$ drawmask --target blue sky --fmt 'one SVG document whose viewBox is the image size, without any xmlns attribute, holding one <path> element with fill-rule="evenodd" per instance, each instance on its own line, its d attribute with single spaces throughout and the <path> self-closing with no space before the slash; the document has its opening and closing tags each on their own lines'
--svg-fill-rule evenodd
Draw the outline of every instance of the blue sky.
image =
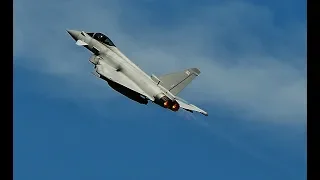
<svg viewBox="0 0 320 180">
<path fill-rule="evenodd" d="M 196 1 L 142 0 L 133 2 L 128 0 L 63 1 L 35 0 L 26 1 L 16 0 L 14 6 L 14 178 L 39 180 L 46 179 L 183 179 L 282 179 L 306 179 L 306 6 L 304 1 L 215 1 L 202 0 Z M 90 54 L 84 49 L 76 46 L 65 29 L 76 29 L 88 31 L 100 31 L 108 35 L 125 54 L 148 73 L 163 74 L 191 67 L 198 67 L 203 73 L 180 95 L 185 99 L 202 107 L 209 112 L 209 117 L 183 112 L 173 113 L 152 104 L 146 106 L 135 103 L 110 89 L 107 84 L 91 75 L 92 66 L 88 61 Z"/>
</svg>

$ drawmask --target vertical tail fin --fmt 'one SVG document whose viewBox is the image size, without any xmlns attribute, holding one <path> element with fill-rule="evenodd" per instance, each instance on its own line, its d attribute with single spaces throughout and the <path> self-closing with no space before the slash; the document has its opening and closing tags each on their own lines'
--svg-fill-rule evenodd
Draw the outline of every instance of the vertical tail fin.
<svg viewBox="0 0 320 180">
<path fill-rule="evenodd" d="M 160 81 L 160 85 L 167 89 L 174 95 L 176 95 L 184 89 L 194 78 L 200 74 L 200 70 L 197 68 L 190 68 L 180 72 L 172 73 L 157 77 Z"/>
</svg>

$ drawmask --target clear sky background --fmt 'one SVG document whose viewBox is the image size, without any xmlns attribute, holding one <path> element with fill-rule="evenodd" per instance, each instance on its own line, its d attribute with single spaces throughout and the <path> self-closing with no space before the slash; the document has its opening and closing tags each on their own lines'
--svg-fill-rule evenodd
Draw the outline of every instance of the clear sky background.
<svg viewBox="0 0 320 180">
<path fill-rule="evenodd" d="M 95 0 L 91 1 L 79 0 L 15 0 L 14 5 L 14 176 L 15 180 L 126 179 L 157 180 L 171 179 L 232 180 L 236 179 L 255 180 L 297 180 L 306 179 L 306 2 L 294 0 L 271 1 L 236 0 L 232 1 L 186 0 L 138 0 Z M 198 67 L 202 73 L 181 93 L 181 97 L 208 111 L 209 116 L 184 112 L 172 113 L 153 104 L 145 106 L 134 102 L 113 91 L 106 83 L 91 74 L 93 67 L 88 61 L 90 53 L 83 48 L 76 46 L 74 40 L 67 34 L 66 29 L 72 29 L 106 33 L 126 55 L 149 74 L 161 75 L 191 67 Z"/>
</svg>

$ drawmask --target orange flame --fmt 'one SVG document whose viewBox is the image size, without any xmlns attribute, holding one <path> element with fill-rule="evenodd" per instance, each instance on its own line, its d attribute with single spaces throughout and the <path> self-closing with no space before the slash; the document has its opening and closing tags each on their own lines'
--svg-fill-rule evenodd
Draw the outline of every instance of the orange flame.
<svg viewBox="0 0 320 180">
<path fill-rule="evenodd" d="M 176 103 L 170 108 L 174 111 L 178 111 L 179 107 L 179 105 L 180 104 Z"/>
<path fill-rule="evenodd" d="M 169 101 L 165 101 L 164 103 L 164 107 L 166 107 L 166 109 L 169 105 Z"/>
</svg>

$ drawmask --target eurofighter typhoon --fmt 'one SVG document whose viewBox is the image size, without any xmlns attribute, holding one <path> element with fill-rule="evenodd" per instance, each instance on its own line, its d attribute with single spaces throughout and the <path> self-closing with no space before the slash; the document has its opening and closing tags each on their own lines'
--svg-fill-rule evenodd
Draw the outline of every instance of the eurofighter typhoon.
<svg viewBox="0 0 320 180">
<path fill-rule="evenodd" d="M 194 78 L 200 74 L 199 68 L 190 68 L 183 71 L 164 75 L 162 76 L 148 75 L 124 55 L 107 36 L 102 33 L 97 33 L 72 30 L 66 30 L 76 42 L 76 45 L 83 46 L 93 53 L 89 60 L 94 66 L 94 75 L 106 81 L 110 87 L 127 97 L 141 104 L 147 104 L 149 100 L 163 107 L 175 112 L 181 108 L 193 113 L 195 111 L 207 116 L 208 113 L 194 105 L 188 103 L 177 96 Z"/>
</svg>

